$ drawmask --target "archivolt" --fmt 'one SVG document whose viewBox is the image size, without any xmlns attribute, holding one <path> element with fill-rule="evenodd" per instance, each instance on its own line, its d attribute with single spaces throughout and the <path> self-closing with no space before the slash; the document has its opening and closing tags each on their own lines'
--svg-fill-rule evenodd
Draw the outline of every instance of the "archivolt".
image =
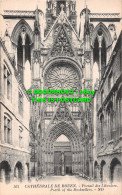
<svg viewBox="0 0 122 195">
<path fill-rule="evenodd" d="M 76 130 L 70 125 L 63 121 L 57 124 L 48 132 L 46 142 L 47 149 L 51 148 L 53 144 L 60 135 L 64 134 L 71 142 L 73 148 L 77 148 L 79 151 L 80 147 L 80 139 L 79 139 L 80 137 L 79 132 Z"/>
<path fill-rule="evenodd" d="M 79 79 L 81 79 L 83 74 L 82 70 L 79 63 L 77 62 L 73 59 L 69 57 L 64 57 L 66 58 L 59 56 L 61 57 L 57 57 L 50 59 L 52 60 L 47 61 L 45 65 L 44 64 L 43 75 L 45 79 L 45 75 L 48 74 L 48 70 L 51 68 L 49 67 L 60 64 L 65 64 L 63 65 L 68 64 L 69 64 L 70 67 L 71 65 L 78 74 L 79 75 Z"/>
</svg>

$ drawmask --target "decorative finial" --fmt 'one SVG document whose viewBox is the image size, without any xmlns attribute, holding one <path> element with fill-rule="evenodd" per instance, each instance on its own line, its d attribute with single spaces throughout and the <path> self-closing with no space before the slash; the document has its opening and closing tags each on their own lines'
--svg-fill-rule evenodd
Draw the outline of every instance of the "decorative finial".
<svg viewBox="0 0 122 195">
<path fill-rule="evenodd" d="M 87 7 L 87 0 L 84 1 L 85 7 L 86 9 Z"/>
<path fill-rule="evenodd" d="M 8 29 L 6 29 L 5 34 L 5 36 L 9 36 L 8 31 Z"/>
<path fill-rule="evenodd" d="M 61 7 L 61 11 L 63 11 L 64 7 L 64 4 L 61 4 L 60 7 Z"/>
</svg>

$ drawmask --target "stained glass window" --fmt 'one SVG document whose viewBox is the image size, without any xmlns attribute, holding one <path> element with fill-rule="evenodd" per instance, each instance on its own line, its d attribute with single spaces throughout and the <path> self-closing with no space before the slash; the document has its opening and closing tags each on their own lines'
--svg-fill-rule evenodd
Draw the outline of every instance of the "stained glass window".
<svg viewBox="0 0 122 195">
<path fill-rule="evenodd" d="M 56 65 L 52 68 L 50 68 L 46 77 L 46 83 L 48 87 L 48 88 L 53 89 L 72 89 L 76 90 L 78 86 L 79 82 L 78 75 L 74 68 L 72 66 L 66 65 L 60 64 L 62 65 Z"/>
</svg>

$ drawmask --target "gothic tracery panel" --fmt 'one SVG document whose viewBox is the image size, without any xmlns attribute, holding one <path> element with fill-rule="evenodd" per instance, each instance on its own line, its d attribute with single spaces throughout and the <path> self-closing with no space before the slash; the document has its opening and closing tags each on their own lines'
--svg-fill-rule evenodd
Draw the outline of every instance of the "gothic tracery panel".
<svg viewBox="0 0 122 195">
<path fill-rule="evenodd" d="M 54 45 L 52 50 L 51 52 L 51 56 L 55 57 L 60 56 L 66 56 L 73 57 L 74 55 L 74 53 L 69 40 L 64 29 L 64 28 L 63 26 L 60 30 L 60 31 Z"/>
</svg>

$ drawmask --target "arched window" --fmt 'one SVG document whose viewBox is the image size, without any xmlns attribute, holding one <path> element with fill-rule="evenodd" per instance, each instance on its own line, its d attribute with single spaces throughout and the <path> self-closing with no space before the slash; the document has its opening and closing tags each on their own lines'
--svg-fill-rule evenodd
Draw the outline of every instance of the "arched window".
<svg viewBox="0 0 122 195">
<path fill-rule="evenodd" d="M 4 80 L 4 94 L 8 96 L 7 97 L 10 101 L 11 99 L 12 86 L 11 79 L 11 73 L 6 65 L 4 63 L 4 71 L 3 72 L 4 76 L 3 74 L 4 78 L 3 76 Z"/>
<path fill-rule="evenodd" d="M 18 39 L 17 52 L 17 60 L 18 72 L 20 73 L 22 81 L 23 79 L 23 52 L 22 39 L 20 35 L 19 35 Z"/>
<path fill-rule="evenodd" d="M 104 129 L 103 131 L 104 127 L 104 116 L 102 115 L 101 114 L 100 119 L 101 131 L 100 135 L 101 141 L 101 145 L 104 145 Z"/>
<path fill-rule="evenodd" d="M 94 178 L 96 182 L 98 178 L 98 174 L 99 168 L 98 170 L 99 166 L 97 161 L 95 161 L 94 166 Z"/>
<path fill-rule="evenodd" d="M 18 72 L 20 75 L 21 81 L 24 81 L 24 77 L 25 78 L 23 74 L 24 74 L 24 72 L 26 64 L 25 64 L 28 59 L 29 63 L 31 62 L 31 46 L 33 42 L 33 33 L 31 28 L 27 22 L 23 19 L 21 19 L 15 26 L 12 33 L 11 38 L 12 44 L 13 42 L 15 46 L 16 44 L 17 50 L 17 64 Z"/>
<path fill-rule="evenodd" d="M 30 83 L 30 69 L 31 57 L 31 46 L 33 42 L 33 32 L 31 28 L 27 22 L 23 19 L 21 19 L 15 26 L 11 35 L 11 42 L 16 46 L 17 56 L 17 69 L 21 80 L 24 84 L 26 88 L 28 88 L 30 84 L 27 83 Z M 26 74 L 29 69 L 29 79 L 28 79 L 27 78 L 27 74 Z M 25 81 L 28 81 L 26 83 L 25 82 Z"/>
<path fill-rule="evenodd" d="M 93 57 L 94 63 L 97 62 L 95 63 L 99 64 L 99 45 L 97 37 L 96 38 L 94 44 L 93 53 Z"/>
<path fill-rule="evenodd" d="M 101 29 L 99 29 L 97 33 L 97 36 L 94 43 L 93 55 L 93 59 L 94 63 L 97 63 L 99 68 L 99 79 L 102 78 L 103 75 L 105 70 L 106 64 L 106 44 L 105 39 L 103 35 L 103 33 Z"/>
<path fill-rule="evenodd" d="M 104 36 L 102 40 L 101 54 L 101 79 L 103 75 L 106 67 L 106 44 Z"/>
<path fill-rule="evenodd" d="M 28 59 L 29 62 L 31 62 L 31 52 L 30 43 L 30 39 L 27 33 L 25 41 L 25 63 Z"/>
<path fill-rule="evenodd" d="M 12 138 L 11 140 L 12 132 L 12 122 L 11 118 L 7 115 L 4 115 L 4 142 L 10 144 L 12 143 Z"/>
<path fill-rule="evenodd" d="M 19 127 L 19 147 L 22 148 L 23 146 L 23 131 L 22 127 Z"/>
<path fill-rule="evenodd" d="M 108 130 L 109 140 L 112 140 L 114 137 L 113 129 L 114 131 L 113 126 L 113 117 L 114 113 L 113 108 L 113 104 L 114 103 L 110 102 L 107 108 L 107 120 Z"/>
<path fill-rule="evenodd" d="M 121 86 L 118 92 L 116 100 L 116 130 L 117 128 L 116 137 L 117 139 L 121 136 L 122 132 L 122 86 Z"/>
<path fill-rule="evenodd" d="M 23 95 L 19 90 L 18 95 L 18 111 L 21 116 L 23 116 Z"/>
<path fill-rule="evenodd" d="M 110 33 L 107 27 L 101 22 L 94 28 L 91 39 L 91 44 L 93 48 L 93 51 L 94 63 L 96 62 L 99 66 L 100 79 L 101 79 L 104 73 L 107 61 L 107 50 L 112 44 L 112 38 Z"/>
<path fill-rule="evenodd" d="M 17 53 L 17 59 L 18 71 L 20 74 L 22 82 L 24 77 L 23 73 L 26 61 L 29 60 L 27 61 L 31 62 L 31 52 L 30 39 L 28 35 L 27 33 L 26 35 L 26 31 L 24 28 L 25 32 L 24 30 L 22 35 L 21 33 L 18 38 Z"/>
</svg>

